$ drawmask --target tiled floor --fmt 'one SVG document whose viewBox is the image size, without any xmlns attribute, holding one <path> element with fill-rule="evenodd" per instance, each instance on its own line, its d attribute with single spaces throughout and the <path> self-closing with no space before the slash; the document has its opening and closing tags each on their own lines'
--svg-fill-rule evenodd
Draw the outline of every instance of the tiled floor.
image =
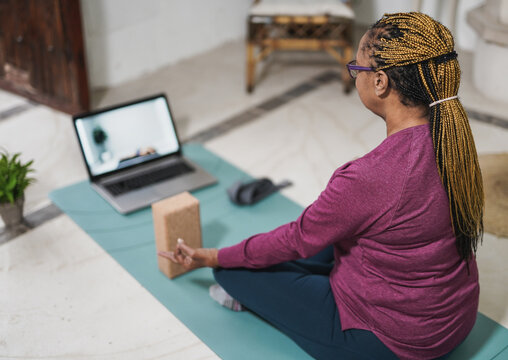
<svg viewBox="0 0 508 360">
<path fill-rule="evenodd" d="M 252 96 L 245 94 L 243 79 L 243 43 L 229 43 L 204 55 L 188 60 L 123 86 L 94 94 L 94 105 L 101 106 L 162 91 L 168 93 L 182 139 L 206 140 L 205 146 L 254 176 L 268 176 L 277 181 L 289 178 L 295 185 L 284 190 L 284 194 L 302 205 L 306 205 L 315 199 L 336 167 L 369 151 L 385 138 L 384 123 L 363 107 L 355 92 L 345 96 L 339 81 L 315 82 L 315 77 L 336 67 L 326 56 L 282 55 L 265 71 L 261 82 Z M 61 215 L 0 246 L 0 358 L 133 359 L 211 359 L 217 356 L 145 290 L 65 215 Z M 0 124 L 0 145 L 12 152 L 21 151 L 25 159 L 35 159 L 37 183 L 28 188 L 26 212 L 30 213 L 50 204 L 46 194 L 53 189 L 85 179 L 86 175 L 69 116 L 39 105 L 35 106 L 16 96 L 0 91 Z M 480 311 L 508 328 L 508 240 L 487 234 L 478 253 L 481 288 Z M 461 54 L 464 76 L 460 95 L 467 109 L 492 116 L 503 124 L 508 122 L 508 106 L 485 99 L 472 87 L 469 74 L 470 57 Z M 508 152 L 508 128 L 470 119 L 479 153 Z M 300 96 L 278 96 L 299 85 L 311 83 L 315 86 Z M 204 132 L 210 136 L 195 136 L 215 125 L 215 132 Z M 216 126 L 231 118 L 230 126 Z M 23 111 L 9 111 L 24 105 Z"/>
</svg>

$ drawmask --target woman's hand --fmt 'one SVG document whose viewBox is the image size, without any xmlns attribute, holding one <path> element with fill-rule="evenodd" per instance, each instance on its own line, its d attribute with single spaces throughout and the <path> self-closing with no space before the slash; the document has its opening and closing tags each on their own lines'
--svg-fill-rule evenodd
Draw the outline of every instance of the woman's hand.
<svg viewBox="0 0 508 360">
<path fill-rule="evenodd" d="M 212 268 L 219 267 L 217 253 L 218 255 L 218 249 L 210 248 L 193 248 L 185 244 L 182 239 L 178 239 L 177 247 L 175 251 L 171 251 L 167 252 L 159 250 L 158 255 L 168 259 L 175 263 L 182 265 L 185 269 L 190 270 L 203 267 L 214 267 Z"/>
</svg>

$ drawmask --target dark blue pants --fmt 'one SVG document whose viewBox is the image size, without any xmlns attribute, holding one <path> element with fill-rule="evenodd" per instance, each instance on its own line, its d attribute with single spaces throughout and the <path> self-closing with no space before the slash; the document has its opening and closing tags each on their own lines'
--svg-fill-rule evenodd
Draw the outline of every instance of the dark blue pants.
<svg viewBox="0 0 508 360">
<path fill-rule="evenodd" d="M 342 331 L 339 314 L 329 282 L 329 274 L 333 266 L 333 251 L 331 247 L 308 259 L 288 262 L 262 269 L 255 270 L 242 268 L 214 270 L 215 279 L 232 297 L 286 334 L 310 355 L 317 359 L 350 359 L 355 360 L 370 359 L 375 360 L 398 359 L 371 331 L 355 329 Z"/>
</svg>

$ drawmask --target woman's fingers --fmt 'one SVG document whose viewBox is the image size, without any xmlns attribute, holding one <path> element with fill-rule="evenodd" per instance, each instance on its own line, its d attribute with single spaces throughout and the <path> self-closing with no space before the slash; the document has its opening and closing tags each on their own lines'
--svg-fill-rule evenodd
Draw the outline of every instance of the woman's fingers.
<svg viewBox="0 0 508 360">
<path fill-rule="evenodd" d="M 165 251 L 159 251 L 158 254 L 160 256 L 169 259 L 174 262 L 178 262 L 175 256 L 174 252 L 170 251 L 169 252 Z"/>
<path fill-rule="evenodd" d="M 180 254 L 170 251 L 169 252 L 163 251 L 159 251 L 158 254 L 160 256 L 168 259 L 176 263 L 183 264 L 185 263 L 186 256 L 180 253 Z"/>
<path fill-rule="evenodd" d="M 183 240 L 182 239 L 178 239 L 177 248 L 179 250 L 184 254 L 188 256 L 193 257 L 195 253 L 195 249 L 185 244 Z"/>
<path fill-rule="evenodd" d="M 192 269 L 196 267 L 197 267 L 196 264 L 192 258 L 184 255 L 177 255 L 173 252 L 169 252 L 159 251 L 158 254 L 160 256 L 168 259 L 175 263 L 179 264 L 183 266 L 188 269 Z"/>
<path fill-rule="evenodd" d="M 196 249 L 191 247 L 184 243 L 183 239 L 178 239 L 177 244 L 175 251 L 171 251 L 167 252 L 162 251 L 158 252 L 158 255 L 169 259 L 174 262 L 182 265 L 187 269 L 193 269 L 205 266 L 216 266 L 213 260 L 213 256 L 212 251 L 208 249 L 204 249 L 200 248 Z"/>
<path fill-rule="evenodd" d="M 158 257 L 159 256 L 170 259 L 169 254 L 169 252 L 163 251 L 158 251 L 157 255 L 158 253 Z"/>
</svg>

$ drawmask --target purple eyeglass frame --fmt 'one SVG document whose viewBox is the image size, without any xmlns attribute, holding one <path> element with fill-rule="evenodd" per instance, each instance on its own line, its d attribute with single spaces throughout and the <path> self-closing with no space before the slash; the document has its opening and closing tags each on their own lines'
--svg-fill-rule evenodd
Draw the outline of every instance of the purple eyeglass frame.
<svg viewBox="0 0 508 360">
<path fill-rule="evenodd" d="M 375 71 L 375 68 L 355 65 L 356 61 L 357 60 L 353 60 L 347 64 L 346 65 L 347 68 L 350 76 L 354 79 L 357 77 L 352 75 L 352 70 L 361 71 Z"/>
</svg>

